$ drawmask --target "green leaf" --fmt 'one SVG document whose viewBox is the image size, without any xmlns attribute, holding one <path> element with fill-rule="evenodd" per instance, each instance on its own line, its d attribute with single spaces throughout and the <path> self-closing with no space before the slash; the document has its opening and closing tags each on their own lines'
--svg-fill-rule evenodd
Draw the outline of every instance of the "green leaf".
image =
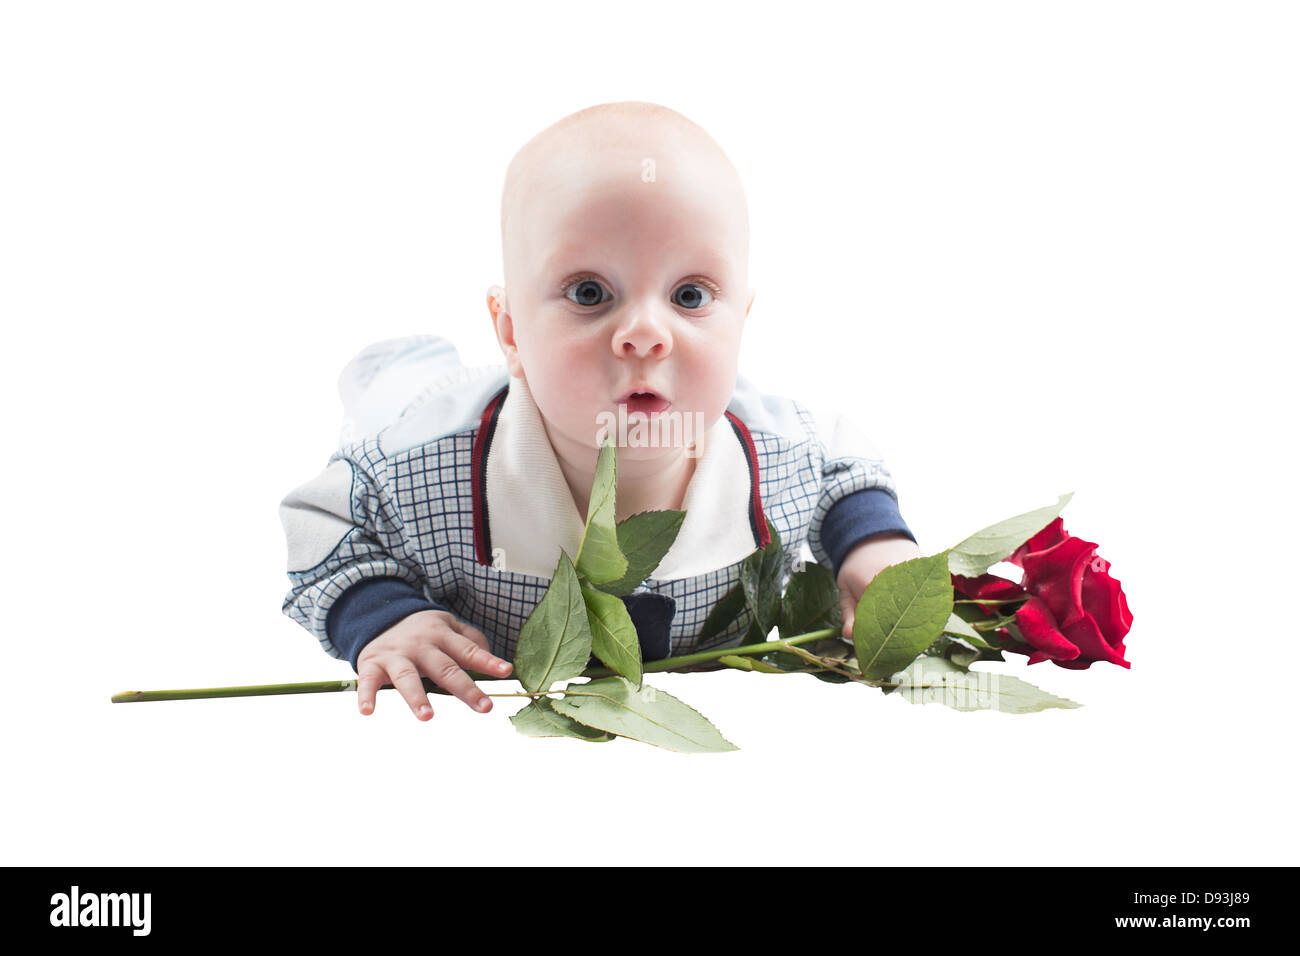
<svg viewBox="0 0 1300 956">
<path fill-rule="evenodd" d="M 806 673 L 826 682 L 837 683 L 847 683 L 851 678 L 831 671 L 819 669 L 817 665 L 789 651 L 774 650 L 762 655 L 760 660 L 764 663 L 777 668 L 783 673 Z M 801 646 L 802 649 L 813 655 L 827 660 L 837 666 L 848 667 L 852 650 L 850 645 L 839 637 L 828 637 Z"/>
<path fill-rule="evenodd" d="M 946 657 L 948 651 L 953 645 L 957 643 L 957 639 L 944 632 L 923 650 L 923 654 L 935 657 Z"/>
<path fill-rule="evenodd" d="M 581 739 L 590 742 L 603 742 L 613 740 L 614 736 L 587 726 L 554 711 L 551 698 L 541 698 L 531 701 L 509 719 L 520 733 L 534 737 L 568 737 Z"/>
<path fill-rule="evenodd" d="M 586 606 L 576 571 L 566 552 L 561 549 L 561 555 L 551 582 L 545 594 L 523 625 L 517 644 L 514 665 L 514 675 L 529 692 L 545 692 L 555 682 L 579 676 L 587 666 L 592 650 L 592 638 Z"/>
<path fill-rule="evenodd" d="M 768 634 L 761 630 L 757 622 L 752 620 L 739 645 L 743 646 L 760 643 L 766 643 Z"/>
<path fill-rule="evenodd" d="M 637 631 L 622 598 L 602 592 L 583 581 L 581 588 L 587 609 L 592 638 L 592 650 L 605 665 L 639 686 L 642 681 L 641 650 Z"/>
<path fill-rule="evenodd" d="M 576 562 L 577 571 L 593 583 L 604 583 L 620 578 L 628 570 L 628 562 L 619 547 L 615 519 L 615 505 L 617 476 L 616 447 L 608 441 L 601 448 L 592 487 L 586 523 Z"/>
<path fill-rule="evenodd" d="M 723 632 L 740 614 L 746 607 L 745 593 L 741 584 L 737 583 L 710 611 L 697 638 L 697 643 L 705 641 L 714 636 Z"/>
<path fill-rule="evenodd" d="M 779 632 L 782 639 L 826 628 L 842 629 L 842 618 L 839 603 L 839 589 L 831 571 L 819 563 L 809 563 L 801 570 L 791 575 L 782 604 Z"/>
<path fill-rule="evenodd" d="M 844 660 L 851 658 L 855 652 L 852 642 L 839 636 L 820 639 L 809 644 L 801 644 L 802 648 L 820 657 Z"/>
<path fill-rule="evenodd" d="M 771 536 L 769 544 L 746 558 L 741 570 L 741 584 L 744 590 L 746 602 L 761 633 L 765 636 L 779 623 L 781 607 L 781 593 L 783 562 L 783 553 L 779 535 L 769 519 L 767 525 Z"/>
<path fill-rule="evenodd" d="M 983 651 L 995 652 L 999 649 L 996 644 L 991 643 L 966 620 L 954 610 L 944 628 L 943 635 L 958 638 L 971 649 L 974 653 L 970 660 L 981 658 Z M 957 659 L 953 654 L 948 654 L 950 658 Z M 969 655 L 962 654 L 963 658 Z"/>
<path fill-rule="evenodd" d="M 980 634 L 989 634 L 1000 629 L 1006 629 L 1016 624 L 1016 615 L 1013 613 L 1000 616 L 989 616 L 978 622 L 969 622 L 974 629 Z M 976 628 L 976 624 L 981 625 Z"/>
<path fill-rule="evenodd" d="M 960 638 L 956 638 L 945 632 L 924 650 L 924 654 L 949 660 L 964 670 L 968 668 L 970 664 L 981 658 L 983 651 L 979 648 L 975 648 L 968 645 Z"/>
<path fill-rule="evenodd" d="M 831 683 L 845 683 L 850 682 L 850 678 L 835 672 L 823 670 L 813 670 L 811 672 L 814 677 L 820 680 Z"/>
<path fill-rule="evenodd" d="M 1001 660 L 1000 645 L 994 632 L 998 629 L 1014 624 L 1015 618 L 1014 614 L 997 617 L 986 613 L 974 605 L 955 604 L 952 616 L 945 628 L 945 633 L 958 635 L 965 641 L 982 650 L 981 659 L 988 660 Z M 958 631 L 954 619 L 963 623 L 975 632 L 975 638 Z"/>
<path fill-rule="evenodd" d="M 759 618 L 754 612 L 755 605 L 763 604 L 773 625 L 780 612 L 780 574 L 782 567 L 779 535 L 769 519 L 768 524 L 771 540 L 767 549 L 757 549 L 745 558 L 740 568 L 740 580 L 710 611 L 697 638 L 697 643 L 706 641 L 730 627 L 746 608 L 750 607 L 755 620 L 747 630 L 742 644 L 761 643 L 772 628 L 770 624 L 765 630 L 759 626 Z M 764 591 L 763 582 L 766 577 L 769 587 Z M 773 575 L 773 558 L 775 558 L 775 575 Z M 774 576 L 776 584 L 770 587 Z"/>
<path fill-rule="evenodd" d="M 1052 695 L 1015 677 L 988 671 L 967 671 L 943 658 L 925 656 L 919 658 L 902 671 L 890 677 L 891 682 L 898 684 L 897 692 L 913 703 L 942 703 L 959 711 L 992 710 L 1020 714 L 1040 711 L 1050 708 L 1078 708 L 1078 703 Z"/>
<path fill-rule="evenodd" d="M 763 662 L 779 669 L 785 673 L 807 673 L 813 670 L 814 666 L 796 655 L 785 651 L 770 651 L 760 658 Z"/>
<path fill-rule="evenodd" d="M 685 511 L 665 510 L 641 512 L 630 516 L 617 524 L 616 529 L 618 545 L 627 562 L 628 569 L 619 579 L 594 585 L 602 591 L 619 596 L 630 593 L 646 579 L 658 566 L 673 544 L 685 517 Z"/>
<path fill-rule="evenodd" d="M 1000 649 L 999 644 L 991 642 L 983 635 L 978 635 L 973 638 L 963 636 L 960 638 L 963 642 L 977 650 L 995 652 Z"/>
<path fill-rule="evenodd" d="M 974 628 L 960 617 L 953 612 L 944 626 L 944 633 L 984 643 Z"/>
<path fill-rule="evenodd" d="M 765 661 L 756 659 L 752 656 L 727 655 L 718 659 L 720 663 L 741 670 L 772 674 L 786 673 L 786 671 Z"/>
<path fill-rule="evenodd" d="M 804 649 L 844 670 L 857 672 L 857 662 L 852 656 L 854 652 L 852 646 L 839 636 L 819 640 L 809 644 L 801 645 Z M 820 680 L 831 683 L 847 683 L 852 679 L 842 674 L 827 670 L 810 669 L 809 673 Z M 811 667 L 808 662 L 802 661 L 805 665 Z"/>
<path fill-rule="evenodd" d="M 1000 522 L 975 533 L 949 551 L 949 568 L 953 574 L 969 577 L 977 577 L 983 574 L 994 564 L 1010 556 L 1026 541 L 1056 519 L 1072 497 L 1072 493 L 1060 496 L 1057 504 L 1035 510 Z"/>
<path fill-rule="evenodd" d="M 635 739 L 677 752 L 721 752 L 739 749 L 722 737 L 714 726 L 699 713 L 676 698 L 650 685 L 637 689 L 621 676 L 566 686 L 566 697 L 554 701 L 555 710 L 582 723 L 606 732 Z"/>
<path fill-rule="evenodd" d="M 976 660 L 991 661 L 1004 661 L 1000 648 L 980 642 L 968 641 L 964 638 L 957 638 L 945 632 L 923 652 L 932 656 L 947 658 L 965 669 Z"/>
<path fill-rule="evenodd" d="M 958 603 L 955 597 L 953 614 L 969 625 L 986 622 L 994 618 L 977 605 Z"/>
<path fill-rule="evenodd" d="M 947 551 L 934 556 L 916 558 L 882 569 L 865 589 L 855 611 L 853 639 L 863 675 L 872 679 L 881 679 L 905 667 L 941 634 L 953 608 L 953 595 Z"/>
<path fill-rule="evenodd" d="M 953 641 L 944 657 L 948 660 L 964 670 L 968 670 L 970 665 L 981 657 L 981 650 L 969 648 Z"/>
</svg>

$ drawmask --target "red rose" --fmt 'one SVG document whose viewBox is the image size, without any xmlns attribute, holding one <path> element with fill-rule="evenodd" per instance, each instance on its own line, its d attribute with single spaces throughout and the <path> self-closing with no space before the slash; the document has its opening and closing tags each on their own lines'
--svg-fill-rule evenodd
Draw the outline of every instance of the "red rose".
<svg viewBox="0 0 1300 956">
<path fill-rule="evenodd" d="M 1022 585 L 989 573 L 974 579 L 953 575 L 954 588 L 970 598 L 989 600 L 1027 599 L 1015 614 L 1017 628 L 1029 648 L 1029 664 L 1050 660 L 1065 668 L 1086 669 L 1095 661 L 1107 661 L 1126 667 L 1124 639 L 1131 627 L 1132 617 L 1119 581 L 1109 576 L 1107 563 L 1096 554 L 1096 544 L 1066 534 L 1060 518 L 1034 536 L 1006 560 L 1024 569 Z M 1022 646 L 1003 628 L 1003 649 L 1026 653 Z"/>
</svg>

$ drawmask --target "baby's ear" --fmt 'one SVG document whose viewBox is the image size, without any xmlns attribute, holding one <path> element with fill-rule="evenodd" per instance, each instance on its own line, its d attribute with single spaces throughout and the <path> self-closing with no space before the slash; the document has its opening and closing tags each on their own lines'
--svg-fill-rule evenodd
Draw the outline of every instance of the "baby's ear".
<svg viewBox="0 0 1300 956">
<path fill-rule="evenodd" d="M 504 311 L 508 313 L 508 308 L 505 290 L 496 285 L 491 285 L 487 292 L 487 304 L 494 323 L 494 325 L 500 311 Z"/>
<path fill-rule="evenodd" d="M 514 337 L 513 322 L 508 309 L 508 302 L 505 291 L 499 286 L 494 285 L 489 287 L 487 294 L 487 303 L 492 320 L 493 330 L 512 376 L 522 377 L 522 368 L 518 360 L 518 352 Z M 504 315 L 505 321 L 500 321 Z"/>
</svg>

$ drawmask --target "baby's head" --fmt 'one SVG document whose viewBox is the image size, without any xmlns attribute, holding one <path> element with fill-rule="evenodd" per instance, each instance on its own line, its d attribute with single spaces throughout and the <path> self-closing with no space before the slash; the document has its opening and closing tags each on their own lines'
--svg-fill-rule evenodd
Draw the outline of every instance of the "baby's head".
<svg viewBox="0 0 1300 956">
<path fill-rule="evenodd" d="M 674 420 L 689 432 L 697 422 L 707 429 L 723 414 L 734 392 L 742 327 L 754 294 L 748 287 L 748 216 L 744 190 L 733 166 L 707 132 L 676 112 L 650 103 L 627 102 L 595 106 L 564 118 L 526 143 L 509 166 L 501 204 L 505 288 L 491 287 L 487 303 L 511 374 L 526 381 L 540 411 L 553 446 L 576 455 L 597 448 L 600 425 L 616 415 L 629 392 L 653 391 L 661 401 L 632 400 L 626 412 L 635 420 L 638 410 Z M 645 459 L 684 451 L 679 447 L 631 447 L 619 456 Z M 673 433 L 666 420 L 659 434 Z"/>
</svg>

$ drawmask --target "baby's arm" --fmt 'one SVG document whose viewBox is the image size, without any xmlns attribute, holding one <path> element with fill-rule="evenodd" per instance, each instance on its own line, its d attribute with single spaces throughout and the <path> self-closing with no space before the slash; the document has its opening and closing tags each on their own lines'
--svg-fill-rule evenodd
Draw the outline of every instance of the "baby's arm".
<svg viewBox="0 0 1300 956">
<path fill-rule="evenodd" d="M 321 476 L 291 492 L 281 504 L 281 517 L 288 543 L 290 589 L 283 611 L 315 635 L 330 655 L 349 660 L 358 673 L 358 707 L 364 715 L 374 711 L 376 693 L 386 678 L 397 688 L 418 718 L 429 719 L 433 711 L 419 677 L 426 676 L 480 712 L 490 710 L 490 703 L 460 666 L 505 677 L 511 665 L 490 654 L 485 636 L 426 595 L 424 567 L 409 556 L 394 507 L 360 455 L 357 460 L 336 453 Z"/>
<path fill-rule="evenodd" d="M 899 510 L 893 480 L 877 448 L 843 415 L 824 415 L 816 419 L 817 436 L 823 451 L 819 497 L 809 529 L 809 543 L 817 560 L 833 570 L 839 588 L 844 637 L 851 638 L 855 608 L 866 586 L 884 567 L 922 555 Z"/>
</svg>

